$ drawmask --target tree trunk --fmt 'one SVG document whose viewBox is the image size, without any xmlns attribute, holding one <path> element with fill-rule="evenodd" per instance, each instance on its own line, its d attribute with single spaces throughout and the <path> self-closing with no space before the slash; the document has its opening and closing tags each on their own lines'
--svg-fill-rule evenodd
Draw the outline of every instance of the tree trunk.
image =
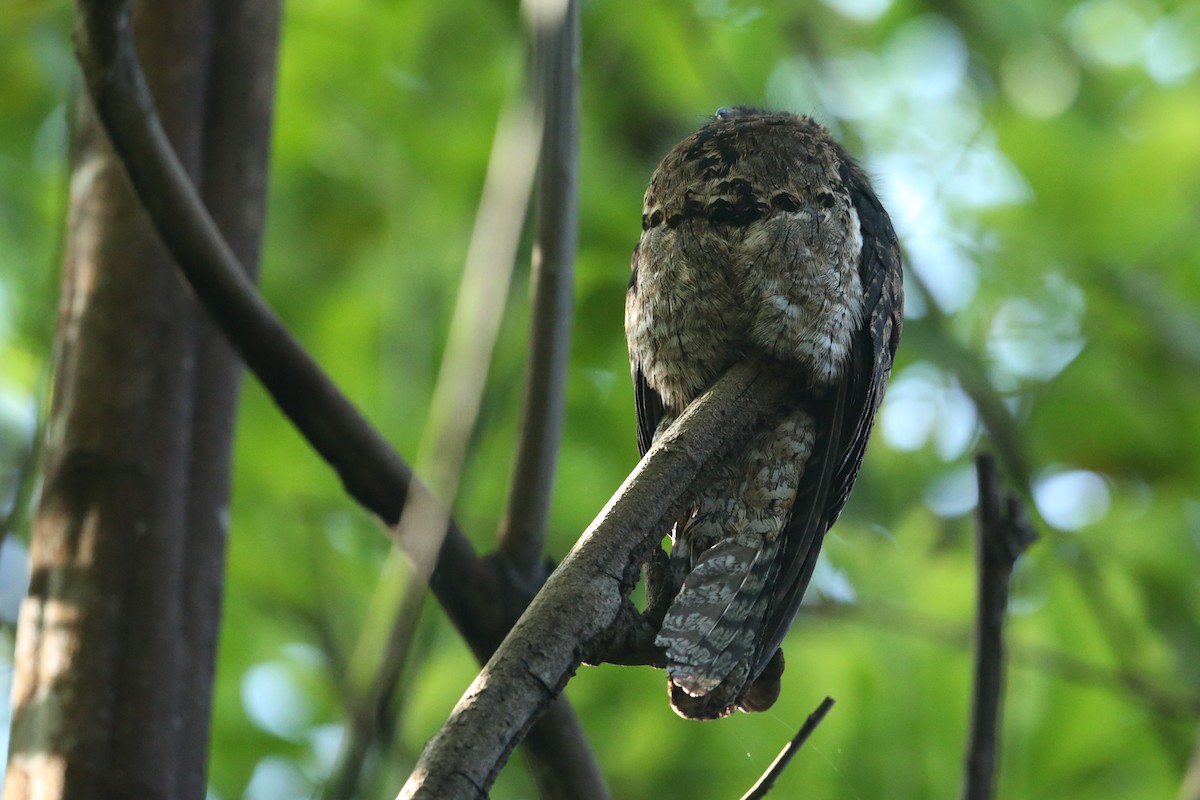
<svg viewBox="0 0 1200 800">
<path fill-rule="evenodd" d="M 42 498 L 33 529 L 31 586 L 20 613 L 13 694 L 14 716 L 5 798 L 203 798 L 205 791 L 212 683 L 223 577 L 233 419 L 241 370 L 182 284 L 132 194 L 87 102 L 81 99 L 73 128 L 71 197 L 56 346 L 56 376 Z M 134 17 L 139 50 L 168 133 L 243 263 L 255 263 L 261 234 L 278 16 L 275 0 L 174 0 L 139 4 Z"/>
</svg>

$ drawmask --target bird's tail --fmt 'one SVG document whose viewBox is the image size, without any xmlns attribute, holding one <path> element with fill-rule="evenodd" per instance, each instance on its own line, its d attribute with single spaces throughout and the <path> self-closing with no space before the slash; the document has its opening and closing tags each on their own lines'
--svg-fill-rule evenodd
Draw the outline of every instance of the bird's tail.
<svg viewBox="0 0 1200 800">
<path fill-rule="evenodd" d="M 764 589 L 774 568 L 777 541 L 766 541 L 760 536 L 745 534 L 722 540 L 701 555 L 668 611 L 656 642 L 666 650 L 673 706 L 684 716 L 723 716 L 735 708 L 754 677 L 751 671 L 757 660 L 756 650 L 770 596 Z"/>
</svg>

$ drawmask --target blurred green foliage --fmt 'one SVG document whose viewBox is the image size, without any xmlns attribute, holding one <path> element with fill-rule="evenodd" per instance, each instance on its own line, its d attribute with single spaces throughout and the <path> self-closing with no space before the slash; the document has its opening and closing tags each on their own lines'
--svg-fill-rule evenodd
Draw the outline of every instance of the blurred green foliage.
<svg viewBox="0 0 1200 800">
<path fill-rule="evenodd" d="M 965 346 L 1016 423 L 1044 538 L 1018 568 L 1013 603 L 1001 797 L 1173 798 L 1195 743 L 1200 703 L 1200 9 L 1197 0 L 1089 0 L 1073 3 L 852 0 L 791 4 L 743 0 L 592 0 L 583 6 L 581 235 L 566 429 L 552 519 L 551 555 L 559 559 L 635 463 L 634 420 L 621 325 L 624 292 L 646 179 L 666 148 L 719 106 L 752 103 L 812 113 L 837 131 L 874 177 L 906 246 L 910 311 L 893 386 L 856 494 L 831 537 L 811 601 L 788 639 L 784 696 L 771 712 L 708 724 L 684 723 L 668 709 L 661 675 L 644 668 L 583 668 L 569 689 L 617 798 L 737 797 L 827 693 L 839 703 L 781 780 L 777 796 L 923 799 L 957 792 L 968 704 L 973 596 L 971 454 L 989 441 L 952 355 Z M 516 2 L 295 2 L 286 5 L 262 289 L 270 302 L 403 454 L 416 457 L 499 108 L 522 87 L 528 51 Z M 328 772 L 338 744 L 354 647 L 388 544 L 252 381 L 247 383 L 239 426 L 228 588 L 218 677 L 211 777 L 214 798 L 306 797 Z M 66 110 L 73 85 L 67 4 L 21 0 L 0 10 L 0 302 L 0 515 L 27 538 L 29 517 L 11 501 L 44 409 L 66 191 Z M 525 355 L 528 269 L 521 268 L 511 296 L 455 513 L 480 550 L 488 550 L 506 499 Z M 477 669 L 465 647 L 430 603 L 403 683 L 395 742 L 377 762 L 363 797 L 389 797 Z M 530 797 L 533 788 L 520 768 L 508 768 L 495 788 L 496 798 Z"/>
</svg>

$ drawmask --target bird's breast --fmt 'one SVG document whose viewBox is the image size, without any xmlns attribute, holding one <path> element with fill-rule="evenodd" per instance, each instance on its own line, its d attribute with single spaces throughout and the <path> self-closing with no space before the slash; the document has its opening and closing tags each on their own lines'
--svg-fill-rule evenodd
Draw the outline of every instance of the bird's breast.
<svg viewBox="0 0 1200 800">
<path fill-rule="evenodd" d="M 862 323 L 863 292 L 857 269 L 862 244 L 857 215 L 847 199 L 829 208 L 806 205 L 793 210 L 776 212 L 742 226 L 716 225 L 702 218 L 654 226 L 643 232 L 634 260 L 634 273 L 626 308 L 626 331 L 630 352 L 649 385 L 660 395 L 667 410 L 676 415 L 735 361 L 753 353 L 794 365 L 812 386 L 832 384 L 843 372 L 854 330 Z"/>
</svg>

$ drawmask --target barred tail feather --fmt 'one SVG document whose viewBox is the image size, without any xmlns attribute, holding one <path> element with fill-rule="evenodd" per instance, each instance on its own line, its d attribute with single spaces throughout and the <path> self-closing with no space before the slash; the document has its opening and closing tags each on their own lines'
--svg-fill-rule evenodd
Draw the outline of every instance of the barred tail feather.
<svg viewBox="0 0 1200 800">
<path fill-rule="evenodd" d="M 725 682 L 739 690 L 748 679 L 770 594 L 763 591 L 774 566 L 777 543 L 765 541 L 758 535 L 741 535 L 720 541 L 701 555 L 668 611 L 656 642 L 667 650 L 668 672 L 672 685 L 693 697 L 709 695 Z"/>
</svg>

